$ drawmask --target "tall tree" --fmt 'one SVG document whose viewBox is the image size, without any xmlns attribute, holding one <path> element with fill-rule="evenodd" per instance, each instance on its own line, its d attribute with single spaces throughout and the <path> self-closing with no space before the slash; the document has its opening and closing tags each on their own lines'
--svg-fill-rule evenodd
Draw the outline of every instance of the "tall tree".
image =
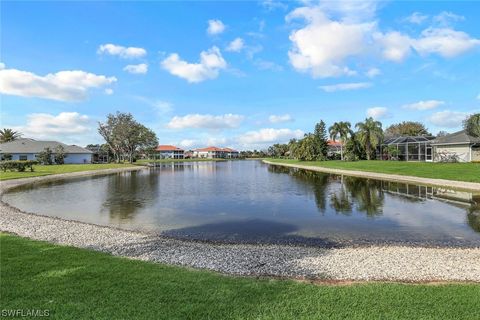
<svg viewBox="0 0 480 320">
<path fill-rule="evenodd" d="M 325 123 L 322 119 L 320 122 L 315 125 L 314 136 L 315 142 L 318 146 L 318 152 L 316 156 L 317 161 L 318 160 L 325 160 L 327 159 L 328 149 L 328 141 L 327 136 L 326 125 Z"/>
<path fill-rule="evenodd" d="M 467 133 L 472 136 L 476 137 L 480 137 L 480 113 L 470 115 L 463 123 L 463 126 Z"/>
<path fill-rule="evenodd" d="M 364 120 L 364 122 L 360 122 L 355 125 L 358 130 L 357 136 L 359 140 L 364 147 L 366 152 L 367 160 L 371 160 L 371 157 L 375 149 L 380 143 L 383 137 L 383 133 L 382 126 L 381 122 L 377 121 L 371 117 Z"/>
<path fill-rule="evenodd" d="M 390 125 L 385 131 L 385 137 L 390 138 L 402 136 L 429 136 L 431 135 L 425 125 L 419 122 L 411 121 L 403 121 L 403 122 L 395 124 Z"/>
<path fill-rule="evenodd" d="M 21 133 L 8 128 L 5 128 L 0 130 L 0 143 L 10 142 L 15 140 L 21 137 L 22 135 Z"/>
<path fill-rule="evenodd" d="M 343 160 L 344 159 L 343 154 L 343 145 L 347 140 L 349 135 L 351 135 L 351 125 L 349 122 L 345 122 L 341 121 L 343 122 L 335 122 L 329 129 L 330 138 L 335 142 L 339 138 L 341 142 L 341 160 Z"/>
<path fill-rule="evenodd" d="M 141 124 L 134 120 L 133 116 L 129 113 L 122 113 L 118 112 L 115 114 L 108 114 L 106 123 L 99 123 L 99 127 L 98 130 L 104 139 L 114 155 L 116 162 L 119 162 L 122 155 L 126 155 L 130 162 L 133 162 L 133 157 L 136 151 L 152 149 L 159 143 L 155 133 Z"/>
</svg>

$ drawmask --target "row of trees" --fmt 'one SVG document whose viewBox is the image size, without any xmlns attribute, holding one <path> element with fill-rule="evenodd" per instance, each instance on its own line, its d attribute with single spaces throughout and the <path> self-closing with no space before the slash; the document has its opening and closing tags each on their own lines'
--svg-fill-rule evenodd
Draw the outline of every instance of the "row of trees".
<svg viewBox="0 0 480 320">
<path fill-rule="evenodd" d="M 340 158 L 343 160 L 355 161 L 353 160 L 365 159 L 369 160 L 375 157 L 377 147 L 381 144 L 384 139 L 402 136 L 432 136 L 425 125 L 419 122 L 407 121 L 391 125 L 384 130 L 382 128 L 382 123 L 370 117 L 366 119 L 362 122 L 356 123 L 354 127 L 348 122 L 335 122 L 328 130 L 329 138 L 335 142 L 340 141 Z M 306 161 L 319 160 L 325 160 L 333 155 L 328 153 L 327 137 L 325 127 L 325 123 L 322 121 L 315 126 L 314 133 L 305 134 L 304 138 L 299 140 L 293 139 L 287 144 L 275 144 L 268 148 L 268 155 L 275 157 L 287 157 Z M 473 136 L 480 137 L 480 113 L 469 116 L 463 123 L 463 126 L 469 135 Z M 445 135 L 445 132 L 440 132 L 438 136 Z"/>
</svg>

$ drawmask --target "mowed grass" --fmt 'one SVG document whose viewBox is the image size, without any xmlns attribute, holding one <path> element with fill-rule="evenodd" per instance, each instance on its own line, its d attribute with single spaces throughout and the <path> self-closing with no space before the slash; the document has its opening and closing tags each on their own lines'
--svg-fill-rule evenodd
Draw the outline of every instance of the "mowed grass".
<svg viewBox="0 0 480 320">
<path fill-rule="evenodd" d="M 480 182 L 480 163 L 442 163 L 420 162 L 390 161 L 367 160 L 354 162 L 340 161 L 302 161 L 286 159 L 268 159 L 268 161 L 282 163 L 306 165 L 338 169 L 363 171 L 384 173 L 429 178 L 473 182 Z"/>
<path fill-rule="evenodd" d="M 426 285 L 379 283 L 344 285 L 319 285 L 286 280 L 258 279 L 226 276 L 214 273 L 126 259 L 97 252 L 34 241 L 6 234 L 0 234 L 1 309 L 34 309 L 49 310 L 52 319 L 479 319 L 480 285 L 470 284 L 446 284 Z"/>
<path fill-rule="evenodd" d="M 34 165 L 34 172 L 32 172 L 28 169 L 24 172 L 8 171 L 6 172 L 0 171 L 0 180 L 6 180 L 23 178 L 32 177 L 44 176 L 48 175 L 75 172 L 95 170 L 118 168 L 124 168 L 134 166 L 131 164 L 122 164 L 111 163 L 107 164 L 75 164 L 53 165 Z"/>
</svg>

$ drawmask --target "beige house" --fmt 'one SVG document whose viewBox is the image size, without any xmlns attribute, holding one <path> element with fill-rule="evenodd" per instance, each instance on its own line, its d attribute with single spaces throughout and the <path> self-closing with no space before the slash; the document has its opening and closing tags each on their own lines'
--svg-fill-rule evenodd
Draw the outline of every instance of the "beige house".
<svg viewBox="0 0 480 320">
<path fill-rule="evenodd" d="M 464 162 L 480 161 L 480 138 L 468 135 L 465 130 L 464 130 L 441 137 L 437 137 L 431 144 L 434 151 L 434 161 L 439 162 L 446 158 L 454 156 L 458 158 L 459 161 Z"/>
</svg>

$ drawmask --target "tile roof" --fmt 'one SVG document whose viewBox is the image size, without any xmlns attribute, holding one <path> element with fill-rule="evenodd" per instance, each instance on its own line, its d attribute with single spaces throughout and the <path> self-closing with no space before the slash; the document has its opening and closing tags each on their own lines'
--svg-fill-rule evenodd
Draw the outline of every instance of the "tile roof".
<svg viewBox="0 0 480 320">
<path fill-rule="evenodd" d="M 171 145 L 160 145 L 154 150 L 159 151 L 184 151 L 184 150 L 175 146 Z"/>
<path fill-rule="evenodd" d="M 212 146 L 208 146 L 210 147 L 196 149 L 193 151 L 200 152 L 239 152 L 235 150 L 230 148 L 220 148 Z"/>
<path fill-rule="evenodd" d="M 55 141 L 39 141 L 32 139 L 25 138 L 21 138 L 10 142 L 0 144 L 0 153 L 38 153 L 42 152 L 46 148 L 50 148 L 54 152 L 55 148 L 59 146 L 63 146 L 65 153 L 76 154 L 89 154 L 94 153 L 87 149 L 80 147 L 76 145 L 67 145 L 63 143 Z"/>
<path fill-rule="evenodd" d="M 329 146 L 341 146 L 344 144 L 340 141 L 327 140 L 329 141 L 327 142 Z"/>
</svg>

